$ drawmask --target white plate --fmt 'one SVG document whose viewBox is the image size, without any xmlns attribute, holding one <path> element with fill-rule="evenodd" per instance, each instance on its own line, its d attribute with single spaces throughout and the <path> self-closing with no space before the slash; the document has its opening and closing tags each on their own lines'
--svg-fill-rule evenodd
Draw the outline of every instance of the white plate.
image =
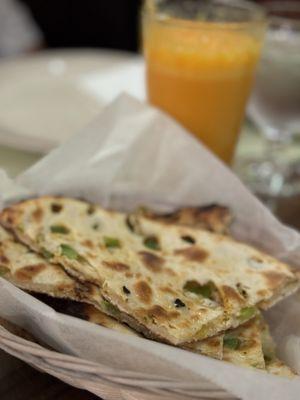
<svg viewBox="0 0 300 400">
<path fill-rule="evenodd" d="M 47 152 L 61 143 L 74 133 L 81 129 L 98 115 L 104 106 L 124 90 L 141 99 L 145 98 L 143 62 L 141 57 L 128 53 L 98 50 L 62 50 L 42 52 L 37 55 L 0 62 L 0 144 L 10 146 L 18 149 L 42 152 Z"/>
</svg>

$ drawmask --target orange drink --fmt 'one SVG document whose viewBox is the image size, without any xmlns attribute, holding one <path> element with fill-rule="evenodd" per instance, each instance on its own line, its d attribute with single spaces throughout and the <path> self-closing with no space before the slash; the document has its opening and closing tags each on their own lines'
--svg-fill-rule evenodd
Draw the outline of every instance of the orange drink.
<svg viewBox="0 0 300 400">
<path fill-rule="evenodd" d="M 252 84 L 255 66 L 259 56 L 264 29 L 264 21 L 263 14 L 258 6 L 246 4 L 252 9 L 247 14 L 246 21 L 237 22 L 235 16 L 233 21 L 228 20 L 228 10 L 230 2 L 214 1 L 210 2 L 210 16 L 213 12 L 213 3 L 224 4 L 218 12 L 222 16 L 221 20 L 206 20 L 202 0 L 199 17 L 182 18 L 178 13 L 178 7 L 183 7 L 185 0 L 178 2 L 175 15 L 159 11 L 159 6 L 155 7 L 155 3 L 162 5 L 163 1 L 149 1 L 150 7 L 144 12 L 144 52 L 146 60 L 147 88 L 150 102 L 170 114 L 208 146 L 211 150 L 227 163 L 231 163 L 240 128 L 244 117 L 245 108 Z M 260 11 L 254 20 L 248 20 L 253 8 Z M 233 2 L 243 5 L 243 1 L 239 2 Z"/>
</svg>

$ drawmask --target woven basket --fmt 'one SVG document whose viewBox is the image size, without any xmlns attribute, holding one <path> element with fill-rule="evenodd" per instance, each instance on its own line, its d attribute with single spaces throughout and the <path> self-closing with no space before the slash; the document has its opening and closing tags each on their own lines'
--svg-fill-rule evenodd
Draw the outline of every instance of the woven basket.
<svg viewBox="0 0 300 400">
<path fill-rule="evenodd" d="M 182 399 L 221 399 L 232 400 L 236 398 L 214 384 L 199 377 L 197 384 L 181 382 L 159 376 L 152 375 L 109 368 L 103 365 L 76 357 L 60 353 L 44 348 L 37 344 L 19 337 L 11 333 L 0 325 L 0 348 L 11 355 L 16 357 L 24 361 L 32 366 L 53 376 L 75 387 L 87 390 L 101 397 L 106 400 L 153 400 L 164 399 L 169 400 Z"/>
</svg>

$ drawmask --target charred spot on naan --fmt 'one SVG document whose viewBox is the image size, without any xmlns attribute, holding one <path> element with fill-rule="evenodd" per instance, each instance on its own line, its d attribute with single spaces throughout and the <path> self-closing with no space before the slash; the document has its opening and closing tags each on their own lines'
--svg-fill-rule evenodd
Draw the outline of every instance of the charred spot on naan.
<svg viewBox="0 0 300 400">
<path fill-rule="evenodd" d="M 31 215 L 32 219 L 35 223 L 39 223 L 41 222 L 43 218 L 44 212 L 42 208 L 38 206 L 37 205 L 34 211 L 33 211 Z"/>
<path fill-rule="evenodd" d="M 226 308 L 224 309 L 232 308 L 233 306 L 237 306 L 238 308 L 242 307 L 247 304 L 246 303 L 245 299 L 239 292 L 239 291 L 230 286 L 226 285 L 222 285 L 218 286 L 218 288 L 219 293 L 224 307 Z"/>
<path fill-rule="evenodd" d="M 157 273 L 161 271 L 164 263 L 164 259 L 161 257 L 153 253 L 146 251 L 139 251 L 138 253 L 141 259 L 144 266 L 152 272 Z"/>
<path fill-rule="evenodd" d="M 219 347 L 219 339 L 217 338 L 210 338 L 208 339 L 211 346 L 215 347 Z"/>
<path fill-rule="evenodd" d="M 129 271 L 130 269 L 130 267 L 126 264 L 121 262 L 105 261 L 104 260 L 103 265 L 106 267 L 114 271 L 119 272 Z"/>
<path fill-rule="evenodd" d="M 98 293 L 98 289 L 94 284 L 86 282 L 83 285 L 82 283 L 78 281 L 74 281 L 74 287 L 73 289 L 76 295 L 76 299 L 81 301 L 85 301 L 96 296 Z"/>
<path fill-rule="evenodd" d="M 232 224 L 233 217 L 229 209 L 226 207 L 214 204 L 200 207 L 194 209 L 194 219 L 197 225 L 201 227 L 217 233 L 227 233 L 230 225 Z"/>
<path fill-rule="evenodd" d="M 125 272 L 125 277 L 130 278 L 132 278 L 134 276 L 132 272 Z"/>
<path fill-rule="evenodd" d="M 9 260 L 8 259 L 5 255 L 0 253 L 0 264 L 9 264 Z"/>
<path fill-rule="evenodd" d="M 218 233 L 227 233 L 233 219 L 233 217 L 230 211 L 227 207 L 214 204 L 210 205 L 197 207 L 185 207 L 166 214 L 159 214 L 147 209 L 138 210 L 138 213 L 148 218 L 156 220 L 164 223 L 181 225 L 204 229 Z"/>
<path fill-rule="evenodd" d="M 169 311 L 163 308 L 163 307 L 159 305 L 155 305 L 150 308 L 151 309 L 146 310 L 146 315 L 149 317 L 154 319 L 155 322 L 156 320 L 160 322 L 167 321 L 177 318 L 180 316 L 180 312 L 176 311 Z"/>
<path fill-rule="evenodd" d="M 19 218 L 23 213 L 23 210 L 20 209 L 16 207 L 13 206 L 9 208 L 3 210 L 0 216 L 1 216 L 1 221 L 0 221 L 5 227 L 10 228 L 15 225 L 18 226 Z"/>
<path fill-rule="evenodd" d="M 72 292 L 76 293 L 77 291 L 76 286 L 78 286 L 78 284 L 74 282 L 72 282 L 67 283 L 62 283 L 57 285 L 56 288 L 56 293 L 61 293 L 63 294 Z"/>
<path fill-rule="evenodd" d="M 81 245 L 88 248 L 92 250 L 95 247 L 93 242 L 91 240 L 87 239 L 83 241 L 82 240 Z"/>
<path fill-rule="evenodd" d="M 196 246 L 191 246 L 189 247 L 175 250 L 174 253 L 175 255 L 179 255 L 186 259 L 188 261 L 198 262 L 200 263 L 206 260 L 209 255 L 207 251 Z"/>
<path fill-rule="evenodd" d="M 34 277 L 47 268 L 47 265 L 43 263 L 37 263 L 39 264 L 28 265 L 21 268 L 16 271 L 14 275 L 16 279 L 20 280 L 21 281 L 31 281 L 35 278 Z"/>
<path fill-rule="evenodd" d="M 159 287 L 159 291 L 165 294 L 166 293 L 171 295 L 175 295 L 173 296 L 177 295 L 177 292 L 170 287 L 168 286 L 161 286 L 163 287 Z"/>
<path fill-rule="evenodd" d="M 262 274 L 264 277 L 269 288 L 272 289 L 279 287 L 285 284 L 286 280 L 287 280 L 286 275 L 279 273 L 281 272 L 269 271 L 263 271 Z"/>
<path fill-rule="evenodd" d="M 153 296 L 153 293 L 151 288 L 149 284 L 145 281 L 137 281 L 134 286 L 134 290 L 140 300 L 141 301 L 146 304 L 152 303 L 151 302 Z"/>
<path fill-rule="evenodd" d="M 176 277 L 177 275 L 175 271 L 173 269 L 166 267 L 165 269 L 164 267 L 164 272 L 171 277 Z"/>
</svg>

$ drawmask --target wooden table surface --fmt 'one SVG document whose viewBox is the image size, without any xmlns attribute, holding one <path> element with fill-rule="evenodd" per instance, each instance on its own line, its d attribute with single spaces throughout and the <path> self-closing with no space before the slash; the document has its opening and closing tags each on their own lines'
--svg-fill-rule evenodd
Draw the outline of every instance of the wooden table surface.
<svg viewBox="0 0 300 400">
<path fill-rule="evenodd" d="M 70 386 L 47 374 L 41 373 L 22 362 L 8 355 L 0 350 L 0 399 L 3 400 L 94 400 L 99 398 L 85 391 L 79 390 Z"/>
</svg>

